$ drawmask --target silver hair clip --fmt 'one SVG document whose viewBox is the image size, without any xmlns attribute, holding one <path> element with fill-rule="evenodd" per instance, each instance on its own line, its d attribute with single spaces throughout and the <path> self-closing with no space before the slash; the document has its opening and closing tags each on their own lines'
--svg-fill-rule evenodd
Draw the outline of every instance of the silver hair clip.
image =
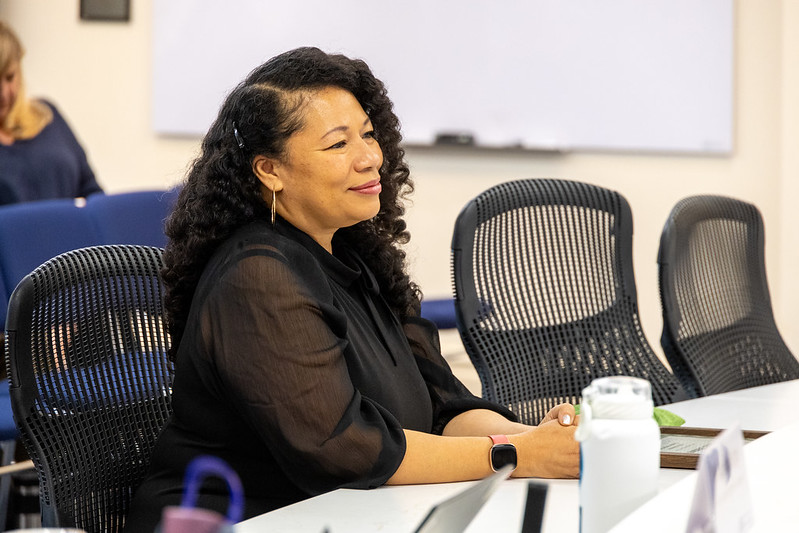
<svg viewBox="0 0 799 533">
<path fill-rule="evenodd" d="M 244 150 L 245 147 L 243 139 L 238 130 L 237 125 L 235 121 L 233 121 L 233 132 L 236 140 L 240 149 Z"/>
</svg>

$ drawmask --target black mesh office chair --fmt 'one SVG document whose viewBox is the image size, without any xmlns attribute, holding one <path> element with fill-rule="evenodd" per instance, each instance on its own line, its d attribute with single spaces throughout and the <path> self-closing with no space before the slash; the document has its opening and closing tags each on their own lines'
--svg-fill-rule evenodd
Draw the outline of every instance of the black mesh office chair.
<svg viewBox="0 0 799 533">
<path fill-rule="evenodd" d="M 457 219 L 452 246 L 453 276 L 458 325 L 466 349 L 480 377 L 484 397 L 509 407 L 524 423 L 537 424 L 550 408 L 562 402 L 579 402 L 582 389 L 595 378 L 610 375 L 630 375 L 650 380 L 656 406 L 687 398 L 677 380 L 654 354 L 640 327 L 632 262 L 632 217 L 628 203 L 619 193 L 580 182 L 545 179 L 533 179 L 504 183 L 487 190 L 468 203 Z"/>
<path fill-rule="evenodd" d="M 765 268 L 763 221 L 757 208 L 751 204 L 723 196 L 694 196 L 682 200 L 675 205 L 664 227 L 658 258 L 661 299 L 664 325 L 661 342 L 669 362 L 686 388 L 694 388 L 700 396 L 799 378 L 799 363 L 785 345 L 774 321 Z"/>
<path fill-rule="evenodd" d="M 10 379 L 13 411 L 25 446 L 38 471 L 43 526 L 79 527 L 89 532 L 114 532 L 121 531 L 132 493 L 146 472 L 153 443 L 171 411 L 171 386 L 174 366 L 165 357 L 170 341 L 164 325 L 162 285 L 158 274 L 162 265 L 160 248 L 128 245 L 90 247 L 64 253 L 46 262 L 22 280 L 11 297 L 6 328 L 6 357 Z"/>
</svg>

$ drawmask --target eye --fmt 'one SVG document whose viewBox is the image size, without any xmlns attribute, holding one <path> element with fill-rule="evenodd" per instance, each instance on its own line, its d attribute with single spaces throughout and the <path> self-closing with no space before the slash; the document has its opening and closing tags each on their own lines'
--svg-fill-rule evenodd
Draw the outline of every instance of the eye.
<svg viewBox="0 0 799 533">
<path fill-rule="evenodd" d="M 327 150 L 339 149 L 344 147 L 345 145 L 346 147 L 346 141 L 342 140 L 328 147 Z"/>
</svg>

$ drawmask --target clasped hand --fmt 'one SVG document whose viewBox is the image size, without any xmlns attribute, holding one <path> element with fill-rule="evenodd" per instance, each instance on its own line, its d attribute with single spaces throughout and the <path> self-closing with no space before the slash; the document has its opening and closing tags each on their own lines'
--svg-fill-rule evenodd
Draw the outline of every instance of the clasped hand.
<svg viewBox="0 0 799 533">
<path fill-rule="evenodd" d="M 579 443 L 575 440 L 574 435 L 579 419 L 576 415 L 574 406 L 570 404 L 560 404 L 549 411 L 539 425 L 509 437 L 516 446 L 518 455 L 518 466 L 514 473 L 514 477 L 563 478 L 575 478 L 579 476 Z"/>
</svg>

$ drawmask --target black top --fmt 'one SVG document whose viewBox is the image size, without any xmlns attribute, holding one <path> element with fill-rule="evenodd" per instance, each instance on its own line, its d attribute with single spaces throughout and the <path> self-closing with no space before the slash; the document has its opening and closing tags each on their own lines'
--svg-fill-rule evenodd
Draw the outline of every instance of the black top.
<svg viewBox="0 0 799 533">
<path fill-rule="evenodd" d="M 400 465 L 406 451 L 403 428 L 439 434 L 453 416 L 474 408 L 492 409 L 512 419 L 510 412 L 472 395 L 454 376 L 441 355 L 436 328 L 424 319 L 414 318 L 401 325 L 380 294 L 373 275 L 354 252 L 334 239 L 334 254 L 330 254 L 308 236 L 281 220 L 276 227 L 259 222 L 244 228 L 223 244 L 207 265 L 196 290 L 184 335 L 179 348 L 173 396 L 174 412 L 156 444 L 149 476 L 136 494 L 127 522 L 128 531 L 152 531 L 163 506 L 179 503 L 185 466 L 197 454 L 213 454 L 227 461 L 240 475 L 247 500 L 245 513 L 247 518 L 339 487 L 372 488 L 384 484 Z M 221 483 L 208 485 L 199 505 L 225 512 L 228 492 Z"/>
<path fill-rule="evenodd" d="M 83 197 L 102 190 L 96 181 L 83 149 L 59 112 L 50 102 L 42 101 L 52 110 L 53 120 L 31 139 L 17 140 L 11 145 L 0 144 L 0 205 L 14 203 L 56 198 L 66 198 Z"/>
</svg>

